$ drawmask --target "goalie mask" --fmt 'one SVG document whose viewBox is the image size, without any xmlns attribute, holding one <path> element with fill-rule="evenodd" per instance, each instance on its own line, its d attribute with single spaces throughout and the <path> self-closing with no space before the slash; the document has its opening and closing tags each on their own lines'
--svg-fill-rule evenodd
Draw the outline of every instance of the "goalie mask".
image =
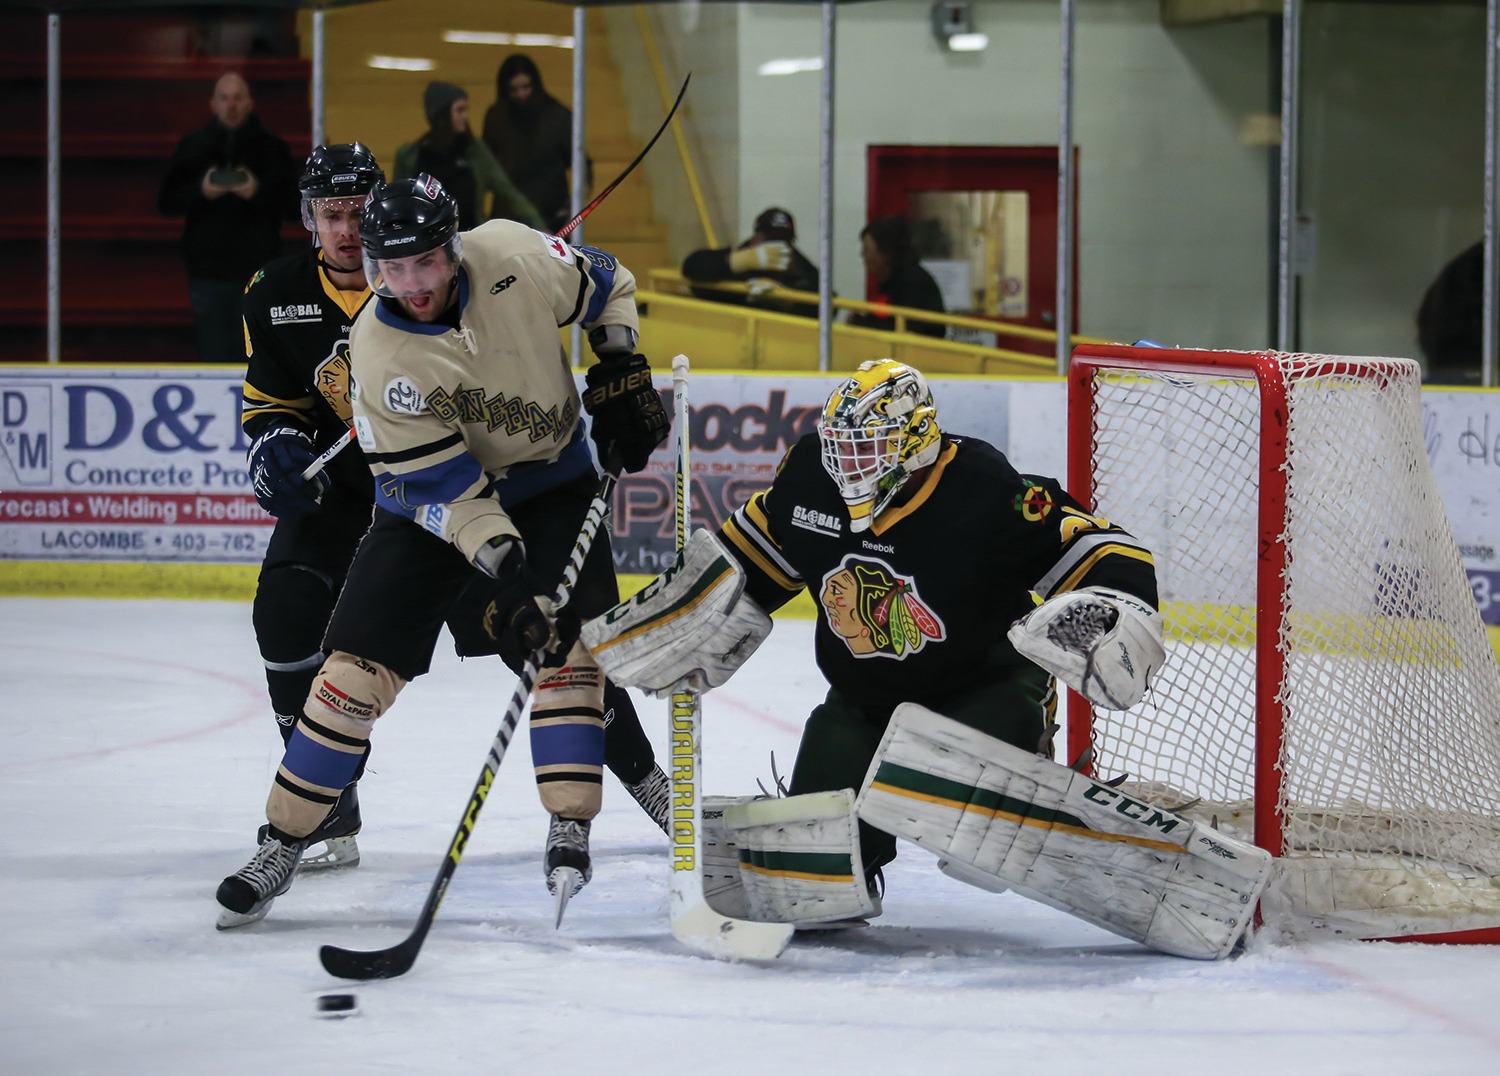
<svg viewBox="0 0 1500 1076">
<path fill-rule="evenodd" d="M 368 148 L 359 142 L 318 146 L 308 157 L 298 185 L 301 196 L 301 216 L 304 227 L 315 233 L 318 203 L 329 200 L 358 199 L 352 208 L 360 208 L 370 190 L 385 181 L 385 174 Z"/>
<path fill-rule="evenodd" d="M 867 361 L 830 395 L 818 426 L 823 466 L 837 485 L 849 511 L 852 533 L 868 529 L 882 510 L 887 507 L 910 475 L 936 461 L 942 443 L 935 405 L 925 379 L 917 370 L 890 359 Z"/>
<path fill-rule="evenodd" d="M 374 293 L 383 297 L 395 299 L 433 290 L 432 274 L 440 272 L 450 287 L 456 282 L 462 250 L 457 203 L 437 179 L 423 172 L 414 178 L 378 185 L 367 196 L 360 227 L 365 275 Z M 438 250 L 444 256 L 438 260 L 423 256 Z"/>
</svg>

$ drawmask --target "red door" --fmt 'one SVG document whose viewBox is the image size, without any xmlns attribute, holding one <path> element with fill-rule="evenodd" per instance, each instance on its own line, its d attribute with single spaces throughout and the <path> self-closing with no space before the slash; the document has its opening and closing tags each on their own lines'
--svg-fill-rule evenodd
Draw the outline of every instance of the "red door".
<svg viewBox="0 0 1500 1076">
<path fill-rule="evenodd" d="M 1056 328 L 1058 176 L 1057 147 L 939 146 L 874 145 L 867 147 L 867 199 L 869 218 L 896 214 L 909 220 L 923 264 L 937 277 L 950 310 L 1044 328 Z M 1071 322 L 1077 331 L 1077 258 L 1074 262 Z M 874 295 L 875 281 L 867 281 L 867 296 Z M 1076 252 L 1076 189 L 1075 185 L 1074 248 Z"/>
</svg>

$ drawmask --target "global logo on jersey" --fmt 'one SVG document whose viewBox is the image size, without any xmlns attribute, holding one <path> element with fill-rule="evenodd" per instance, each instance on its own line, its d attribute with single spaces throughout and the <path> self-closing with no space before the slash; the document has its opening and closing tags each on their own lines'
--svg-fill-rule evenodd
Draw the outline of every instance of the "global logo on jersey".
<svg viewBox="0 0 1500 1076">
<path fill-rule="evenodd" d="M 268 311 L 272 325 L 322 321 L 322 307 L 317 304 L 287 304 L 270 307 Z"/>
<path fill-rule="evenodd" d="M 854 657 L 904 659 L 921 651 L 925 645 L 946 640 L 946 626 L 921 600 L 913 580 L 898 574 L 882 561 L 851 555 L 845 557 L 838 567 L 824 576 L 818 598 L 827 627 L 842 640 Z"/>
<path fill-rule="evenodd" d="M 798 505 L 792 509 L 792 525 L 823 535 L 837 537 L 842 533 L 843 519 L 835 515 Z"/>
</svg>

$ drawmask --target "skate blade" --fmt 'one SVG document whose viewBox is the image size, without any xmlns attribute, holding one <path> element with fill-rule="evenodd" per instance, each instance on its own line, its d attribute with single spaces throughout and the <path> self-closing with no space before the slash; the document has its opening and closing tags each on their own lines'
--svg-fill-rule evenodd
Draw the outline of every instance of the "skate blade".
<svg viewBox="0 0 1500 1076">
<path fill-rule="evenodd" d="M 221 931 L 230 930 L 250 925 L 264 919 L 273 900 L 267 900 L 262 903 L 252 907 L 250 911 L 245 913 L 239 913 L 221 906 L 216 923 L 216 930 Z"/>
<path fill-rule="evenodd" d="M 360 861 L 360 853 L 354 834 L 342 837 L 328 838 L 320 851 L 311 855 L 305 854 L 299 867 L 303 870 L 326 870 L 357 866 Z"/>
<path fill-rule="evenodd" d="M 548 886 L 555 896 L 555 929 L 559 928 L 571 897 L 579 891 L 585 883 L 582 873 L 572 866 L 558 866 L 548 876 Z"/>
</svg>

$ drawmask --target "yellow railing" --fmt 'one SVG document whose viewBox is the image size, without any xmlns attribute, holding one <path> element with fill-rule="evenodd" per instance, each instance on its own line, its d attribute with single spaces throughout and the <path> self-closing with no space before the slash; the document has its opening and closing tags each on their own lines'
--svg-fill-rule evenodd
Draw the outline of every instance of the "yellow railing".
<svg viewBox="0 0 1500 1076">
<path fill-rule="evenodd" d="M 641 349 L 648 356 L 688 353 L 700 369 L 810 371 L 818 370 L 818 320 L 754 307 L 724 303 L 644 289 L 636 294 L 641 316 Z M 1011 376 L 1054 376 L 1054 358 L 913 334 L 835 324 L 832 328 L 831 370 L 851 370 L 864 360 L 888 357 L 910 364 L 926 373 Z M 776 294 L 796 298 L 808 294 L 784 290 Z"/>
<path fill-rule="evenodd" d="M 1049 352 L 1055 353 L 1057 335 L 1055 331 L 993 320 L 834 296 L 832 302 L 835 312 L 866 313 L 894 319 L 894 333 L 908 334 L 910 322 L 936 324 L 997 335 L 997 339 L 1032 341 L 1044 344 Z M 691 296 L 694 289 L 746 296 L 749 290 L 745 284 L 733 281 L 701 283 L 687 281 L 676 268 L 649 269 L 645 274 L 650 291 L 660 295 Z M 965 347 L 1004 360 L 1030 361 L 1039 359 L 1046 364 L 1048 373 L 1056 373 L 1055 358 L 1032 352 L 966 343 Z M 758 299 L 805 305 L 810 312 L 817 310 L 819 296 L 815 293 L 775 287 L 758 294 Z M 1071 337 L 1073 343 L 1109 343 L 1104 339 L 1076 334 Z M 739 308 L 754 311 L 755 306 Z"/>
</svg>

